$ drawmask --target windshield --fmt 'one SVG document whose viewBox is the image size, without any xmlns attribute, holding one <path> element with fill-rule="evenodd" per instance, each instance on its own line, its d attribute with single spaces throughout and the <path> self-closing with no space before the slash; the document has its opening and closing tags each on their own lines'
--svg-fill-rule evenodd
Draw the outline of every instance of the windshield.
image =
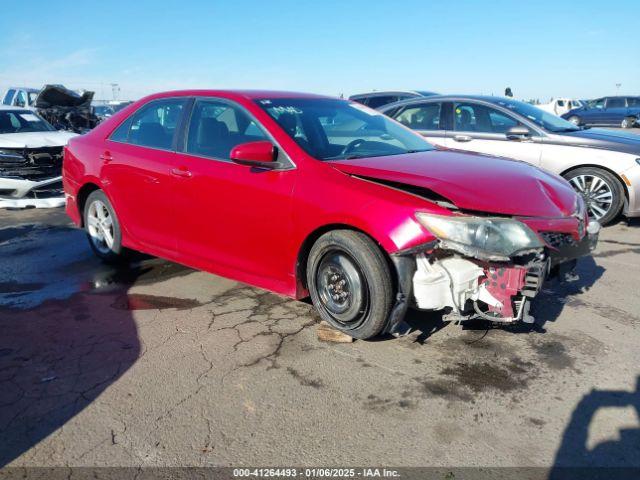
<svg viewBox="0 0 640 480">
<path fill-rule="evenodd" d="M 551 132 L 563 132 L 580 130 L 580 128 L 565 120 L 553 114 L 544 111 L 530 104 L 512 100 L 498 100 L 495 103 L 505 108 L 507 108 L 515 112 L 536 124 L 540 127 Z"/>
<path fill-rule="evenodd" d="M 0 134 L 16 133 L 35 132 L 53 131 L 55 130 L 52 126 L 32 112 L 27 110 L 0 110 Z"/>
<path fill-rule="evenodd" d="M 335 99 L 260 99 L 255 102 L 266 111 L 301 148 L 314 157 L 321 160 L 332 160 L 393 155 L 431 150 L 435 148 L 419 135 L 401 126 L 378 112 L 356 103 Z"/>
</svg>

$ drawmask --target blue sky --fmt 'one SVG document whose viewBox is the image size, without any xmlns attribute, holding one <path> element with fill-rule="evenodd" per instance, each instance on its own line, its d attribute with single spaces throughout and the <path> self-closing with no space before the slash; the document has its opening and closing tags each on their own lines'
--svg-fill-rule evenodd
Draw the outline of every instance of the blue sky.
<svg viewBox="0 0 640 480">
<path fill-rule="evenodd" d="M 134 98 L 159 90 L 183 88 L 258 88 L 306 91 L 336 95 L 387 89 L 427 89 L 442 92 L 502 94 L 509 85 L 517 98 L 546 100 L 553 95 L 587 98 L 616 93 L 616 83 L 621 83 L 620 93 L 640 94 L 639 0 L 593 1 L 438 1 L 230 0 L 158 1 L 142 0 L 87 2 L 82 6 L 77 2 L 32 0 L 12 3 L 0 17 L 0 90 L 11 84 L 40 86 L 45 83 L 62 83 L 70 87 L 96 90 L 96 98 L 111 98 L 111 82 L 120 84 L 120 98 Z"/>
</svg>

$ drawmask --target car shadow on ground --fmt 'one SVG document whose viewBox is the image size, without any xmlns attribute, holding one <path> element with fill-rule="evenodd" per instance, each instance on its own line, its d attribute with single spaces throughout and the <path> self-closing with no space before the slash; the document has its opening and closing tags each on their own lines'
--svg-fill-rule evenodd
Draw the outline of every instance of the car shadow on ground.
<svg viewBox="0 0 640 480">
<path fill-rule="evenodd" d="M 83 232 L 65 225 L 50 225 L 33 223 L 0 228 L 0 329 L 3 333 L 0 337 L 0 467 L 6 465 L 61 428 L 78 429 L 78 435 L 86 435 L 82 428 L 69 422 L 119 378 L 135 363 L 142 352 L 127 290 L 135 283 L 159 281 L 191 270 L 167 262 L 139 258 L 133 264 L 117 267 L 105 266 L 93 257 Z M 114 419 L 114 436 L 120 427 Z"/>
<path fill-rule="evenodd" d="M 582 398 L 574 410 L 563 433 L 561 443 L 556 455 L 553 467 L 549 476 L 550 480 L 621 479 L 640 479 L 640 430 L 637 426 L 637 422 L 640 417 L 640 377 L 637 377 L 635 391 L 601 390 L 594 389 Z M 634 410 L 636 421 L 636 428 L 622 428 L 618 430 L 618 438 L 600 442 L 590 448 L 589 430 L 599 410 L 612 408 L 630 408 Z"/>
<path fill-rule="evenodd" d="M 546 332 L 545 326 L 547 322 L 554 322 L 558 319 L 566 305 L 572 302 L 579 302 L 578 297 L 589 290 L 599 278 L 604 274 L 605 268 L 596 264 L 592 256 L 580 258 L 576 270 L 580 278 L 570 282 L 561 282 L 555 279 L 545 282 L 541 291 L 532 303 L 530 313 L 535 319 L 534 323 L 519 322 L 512 324 L 505 324 L 477 319 L 462 322 L 462 330 L 469 330 L 488 331 L 492 329 L 501 329 L 515 334 L 535 332 L 542 333 Z M 432 335 L 448 325 L 451 321 L 447 320 L 442 314 L 433 312 L 424 312 L 409 309 L 406 320 L 414 331 L 419 331 L 416 342 L 423 343 Z"/>
</svg>

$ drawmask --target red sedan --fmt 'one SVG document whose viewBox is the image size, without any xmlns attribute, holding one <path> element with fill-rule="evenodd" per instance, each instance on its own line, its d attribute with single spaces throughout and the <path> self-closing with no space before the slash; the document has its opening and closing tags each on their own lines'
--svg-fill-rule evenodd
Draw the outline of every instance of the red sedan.
<svg viewBox="0 0 640 480">
<path fill-rule="evenodd" d="M 441 310 L 462 319 L 478 317 L 501 322 L 532 321 L 527 308 L 548 275 L 570 271 L 577 257 L 588 254 L 597 242 L 598 223 L 589 222 L 582 200 L 563 179 L 518 161 L 433 148 L 419 135 L 363 105 L 328 97 L 283 92 L 199 90 L 158 93 L 130 105 L 85 135 L 72 139 L 65 151 L 63 174 L 68 213 L 77 225 L 85 228 L 93 251 L 105 261 L 117 261 L 131 248 L 297 298 L 310 297 L 324 320 L 356 338 L 368 338 L 383 333 L 401 334 L 408 330 L 403 318 L 409 305 L 425 310 Z"/>
</svg>

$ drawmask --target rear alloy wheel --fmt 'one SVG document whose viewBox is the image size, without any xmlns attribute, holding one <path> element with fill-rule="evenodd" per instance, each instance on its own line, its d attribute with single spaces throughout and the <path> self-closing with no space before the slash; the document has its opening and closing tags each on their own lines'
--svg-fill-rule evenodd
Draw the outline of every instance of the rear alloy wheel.
<svg viewBox="0 0 640 480">
<path fill-rule="evenodd" d="M 105 194 L 100 190 L 96 190 L 90 194 L 85 203 L 84 216 L 84 225 L 90 245 L 95 254 L 104 261 L 108 263 L 114 263 L 119 261 L 123 258 L 124 249 L 121 243 L 121 233 L 119 223 L 114 210 Z"/>
<path fill-rule="evenodd" d="M 381 250 L 369 237 L 362 233 L 348 230 L 335 230 L 325 234 L 316 241 L 311 250 L 307 264 L 307 282 L 313 303 L 322 318 L 334 327 L 355 338 L 366 339 L 380 334 L 386 326 L 393 301 L 393 285 L 389 266 Z"/>
<path fill-rule="evenodd" d="M 584 199 L 587 209 L 590 218 L 599 222 L 603 225 L 610 223 L 620 212 L 624 201 L 624 194 L 621 186 L 617 179 L 610 173 L 601 169 L 589 167 L 584 167 L 572 171 L 565 175 L 565 177 L 571 185 Z"/>
<path fill-rule="evenodd" d="M 632 128 L 635 124 L 635 119 L 631 117 L 626 117 L 628 118 L 623 119 L 621 123 L 621 128 L 625 129 Z"/>
<path fill-rule="evenodd" d="M 571 123 L 577 126 L 580 126 L 581 122 L 579 117 L 575 116 L 572 116 L 567 120 Z"/>
</svg>

